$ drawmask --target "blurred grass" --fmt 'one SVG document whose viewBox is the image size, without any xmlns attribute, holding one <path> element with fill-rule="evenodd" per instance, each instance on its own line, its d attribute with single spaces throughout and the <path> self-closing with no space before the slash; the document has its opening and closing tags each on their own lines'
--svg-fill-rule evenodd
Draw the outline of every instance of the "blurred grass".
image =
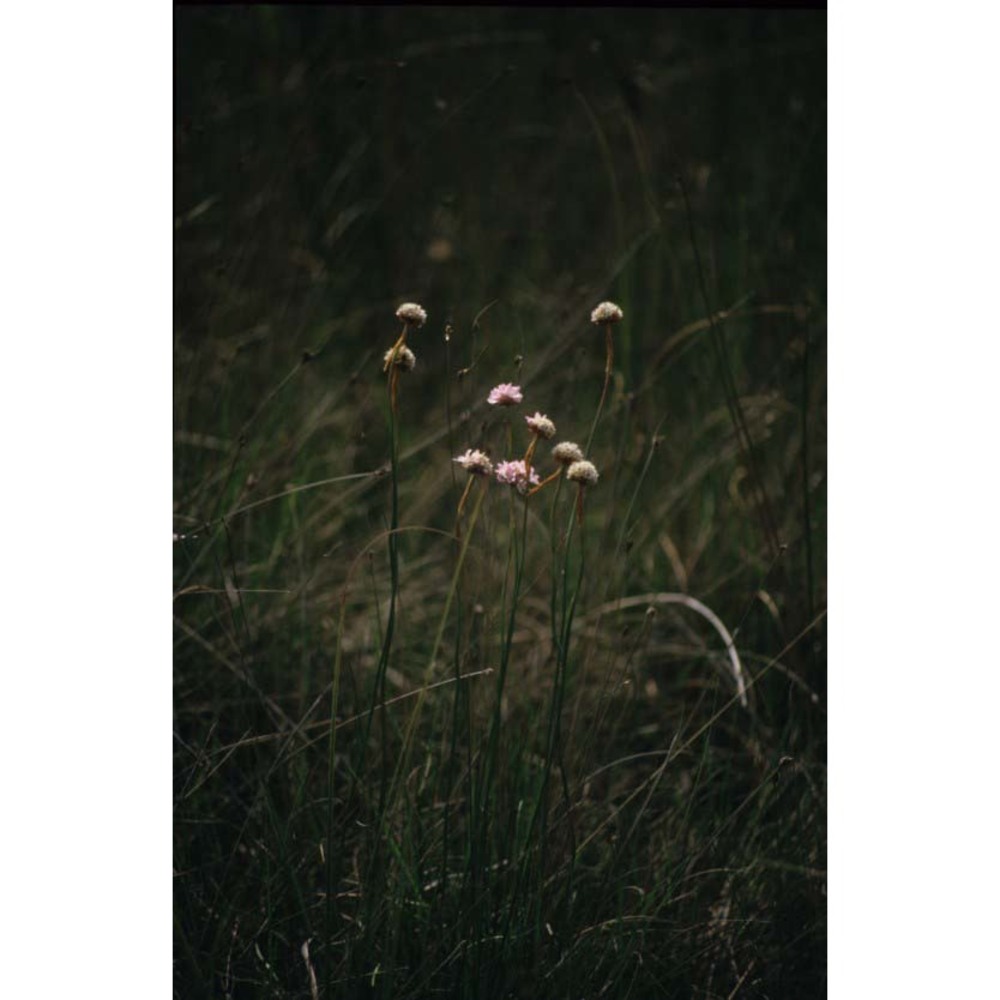
<svg viewBox="0 0 1000 1000">
<path fill-rule="evenodd" d="M 258 8 L 178 8 L 175 17 L 175 484 L 176 992 L 178 996 L 310 996 L 310 964 L 323 995 L 476 997 L 579 995 L 813 996 L 825 989 L 825 627 L 825 408 L 825 15 L 808 12 Z M 586 439 L 603 379 L 603 335 L 588 323 L 590 309 L 604 297 L 622 304 L 612 387 L 591 454 L 603 477 L 587 498 L 587 565 L 569 641 L 559 760 L 549 786 L 542 782 L 555 677 L 550 492 L 528 507 L 517 618 L 510 619 L 507 553 L 519 530 L 499 489 L 488 492 L 447 625 L 434 689 L 418 697 L 455 564 L 454 513 L 461 487 L 450 456 L 486 444 L 500 457 L 506 424 L 483 401 L 493 383 L 516 380 L 565 438 Z M 395 305 L 419 300 L 431 320 L 409 340 L 419 359 L 400 394 L 400 614 L 384 673 L 389 707 L 370 711 L 389 595 L 389 440 L 381 355 L 396 338 Z M 622 597 L 682 591 L 707 603 L 731 630 L 753 685 L 749 713 L 734 704 L 719 637 L 682 608 L 616 607 Z M 329 688 L 343 600 L 334 831 L 328 829 Z M 385 800 L 415 698 L 426 701 L 400 798 Z M 336 843 L 335 926 L 327 927 L 327 843 Z M 495 699 L 498 663 L 506 650 L 510 668 L 499 704 Z M 572 501 L 562 494 L 555 523 L 565 525 Z M 545 836 L 528 814 L 544 800 Z M 752 456 L 734 426 L 734 413 L 750 433 Z M 479 780 L 491 752 L 496 780 Z"/>
</svg>

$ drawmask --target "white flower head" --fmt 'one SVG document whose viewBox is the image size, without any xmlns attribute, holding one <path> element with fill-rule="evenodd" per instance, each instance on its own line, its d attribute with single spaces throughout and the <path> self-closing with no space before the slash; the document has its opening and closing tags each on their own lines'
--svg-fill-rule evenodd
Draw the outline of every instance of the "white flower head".
<svg viewBox="0 0 1000 1000">
<path fill-rule="evenodd" d="M 404 345 L 397 350 L 391 348 L 385 352 L 384 358 L 383 371 L 389 366 L 395 351 L 395 366 L 404 371 L 412 371 L 416 364 L 416 357 L 412 350 Z"/>
<path fill-rule="evenodd" d="M 573 463 L 583 461 L 584 455 L 579 446 L 575 443 L 566 441 L 558 444 L 553 448 L 552 454 L 554 459 L 558 462 L 564 465 L 572 465 Z"/>
<path fill-rule="evenodd" d="M 427 319 L 427 313 L 421 306 L 415 303 L 406 302 L 400 305 L 396 311 L 396 317 L 408 325 L 418 328 L 423 326 Z"/>
<path fill-rule="evenodd" d="M 566 473 L 568 479 L 579 483 L 584 486 L 590 486 L 597 483 L 599 476 L 596 468 L 591 462 L 584 460 L 572 462 Z"/>
<path fill-rule="evenodd" d="M 532 433 L 538 437 L 548 440 L 555 436 L 556 430 L 554 422 L 546 416 L 538 412 L 531 416 L 526 416 L 525 420 Z"/>
<path fill-rule="evenodd" d="M 619 323 L 623 318 L 623 312 L 619 306 L 609 301 L 605 301 L 596 306 L 591 314 L 591 322 L 598 325 Z"/>
<path fill-rule="evenodd" d="M 493 469 L 492 463 L 487 455 L 479 450 L 468 449 L 462 456 L 454 458 L 453 461 L 461 466 L 468 472 L 475 475 L 488 476 L 492 475 Z"/>
</svg>

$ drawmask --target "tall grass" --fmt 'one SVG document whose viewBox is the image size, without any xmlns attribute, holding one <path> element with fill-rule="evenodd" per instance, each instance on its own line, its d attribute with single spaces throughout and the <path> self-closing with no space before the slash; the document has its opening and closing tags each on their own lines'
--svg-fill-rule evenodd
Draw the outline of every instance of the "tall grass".
<svg viewBox="0 0 1000 1000">
<path fill-rule="evenodd" d="M 176 350 L 175 944 L 178 997 L 816 996 L 825 984 L 825 738 L 822 196 L 812 166 L 823 149 L 807 147 L 791 179 L 779 170 L 797 119 L 753 147 L 728 75 L 751 73 L 767 95 L 775 66 L 811 101 L 823 90 L 809 21 L 648 17 L 570 27 L 550 14 L 403 12 L 278 13 L 272 9 L 242 23 L 219 14 L 178 15 L 203 92 L 178 100 L 195 121 L 178 148 L 178 328 Z M 457 518 L 466 475 L 452 460 L 468 448 L 520 460 L 532 440 L 522 416 L 538 409 L 557 422 L 557 440 L 578 440 L 601 474 L 582 496 L 564 474 L 533 495 L 477 477 Z M 411 296 L 426 305 L 430 320 L 406 338 L 418 361 L 392 391 L 381 361 L 398 336 L 391 310 Z M 560 31 L 576 90 L 555 87 L 537 46 Z M 629 46 L 654 69 L 637 98 L 618 84 L 616 54 Z M 624 306 L 611 351 L 589 311 L 605 297 Z M 500 412 L 485 399 L 500 381 L 523 386 L 523 406 Z M 237 68 L 213 76 L 209 37 L 227 40 Z M 221 167 L 225 154 L 242 147 L 253 160 L 237 183 Z M 656 77 L 658 47 L 671 43 L 679 76 Z M 554 470 L 548 441 L 529 457 L 542 479 Z M 230 198 L 184 221 L 218 184 Z M 703 140 L 700 121 L 721 120 L 723 142 Z M 806 249 L 793 260 L 781 248 L 788 229 Z M 654 121 L 672 114 L 671 142 Z"/>
</svg>

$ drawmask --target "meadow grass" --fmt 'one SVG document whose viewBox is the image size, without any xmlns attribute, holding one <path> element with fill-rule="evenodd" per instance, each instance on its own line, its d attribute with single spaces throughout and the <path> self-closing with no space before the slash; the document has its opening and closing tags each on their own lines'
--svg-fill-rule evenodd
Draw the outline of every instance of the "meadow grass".
<svg viewBox="0 0 1000 1000">
<path fill-rule="evenodd" d="M 444 118 L 429 146 L 383 138 L 377 182 L 363 176 L 370 124 L 389 126 L 390 67 L 376 96 L 352 111 L 316 198 L 342 225 L 316 242 L 304 229 L 291 240 L 308 281 L 291 289 L 260 277 L 270 258 L 265 241 L 245 234 L 235 206 L 225 229 L 178 230 L 178 254 L 200 307 L 179 308 L 175 387 L 175 995 L 185 997 L 805 997 L 825 990 L 825 861 L 824 378 L 822 285 L 789 270 L 768 246 L 778 196 L 760 175 L 721 211 L 696 166 L 661 151 L 656 133 L 614 93 L 578 80 L 535 124 L 563 132 L 546 160 L 528 157 L 518 178 L 543 216 L 554 198 L 567 225 L 509 254 L 485 200 L 468 190 L 419 218 L 403 209 L 421 186 L 432 189 L 480 126 Z M 541 480 L 556 472 L 552 444 L 578 441 L 600 478 L 582 489 L 563 472 L 535 493 L 467 472 L 453 459 L 478 448 L 496 463 L 527 459 Z M 502 93 L 522 88 L 488 47 L 468 99 L 488 118 Z M 405 337 L 417 360 L 412 371 L 382 370 L 400 332 L 393 311 L 404 296 L 420 300 L 429 318 Z M 582 188 L 572 199 L 607 198 L 608 217 L 591 240 L 552 181 L 560 170 Z M 277 130 L 300 113 L 292 90 L 241 83 Z M 294 188 L 274 181 L 283 201 L 261 217 L 294 232 Z M 443 278 L 432 235 L 473 248 Z M 240 190 L 247 212 L 277 174 L 271 161 Z M 556 437 L 535 443 L 524 418 L 540 410 L 556 423 Z M 621 324 L 593 325 L 590 311 L 608 297 L 623 307 Z M 225 275 L 203 269 L 213 239 L 233 250 Z M 523 403 L 496 407 L 486 397 L 501 382 L 521 386 Z M 359 268 L 394 253 L 394 286 Z M 287 22 L 260 14 L 278 53 Z M 470 69 L 457 31 L 454 73 Z M 811 202 L 783 192 L 798 220 Z M 571 244 L 576 257 L 569 275 L 556 262 Z M 585 175 L 569 166 L 586 154 L 594 168 Z"/>
<path fill-rule="evenodd" d="M 578 506 L 575 485 L 563 477 L 531 496 L 484 476 L 475 478 L 463 532 L 407 523 L 406 511 L 456 502 L 441 435 L 419 449 L 399 451 L 411 414 L 404 375 L 394 406 L 387 379 L 385 408 L 391 467 L 304 484 L 340 493 L 303 518 L 305 490 L 287 489 L 249 505 L 237 493 L 226 502 L 231 513 L 207 522 L 179 542 L 195 570 L 222 575 L 212 597 L 187 585 L 178 592 L 180 633 L 201 655 L 180 644 L 178 665 L 203 663 L 211 676 L 179 675 L 181 726 L 202 714 L 212 721 L 199 747 L 184 738 L 178 798 L 178 859 L 190 858 L 203 883 L 177 904 L 182 981 L 195 988 L 302 994 L 322 984 L 324 996 L 532 996 L 537 989 L 612 995 L 733 982 L 763 959 L 782 963 L 784 881 L 803 880 L 802 898 L 822 875 L 822 772 L 800 760 L 789 732 L 776 732 L 768 701 L 818 698 L 792 665 L 818 622 L 813 619 L 771 653 L 743 642 L 742 663 L 730 631 L 707 605 L 685 592 L 642 592 L 654 579 L 632 553 L 650 549 L 661 517 L 685 497 L 646 491 L 662 444 L 655 433 L 643 452 L 605 445 L 602 476 Z M 387 486 L 385 521 L 352 557 L 328 566 L 344 521 Z M 774 567 L 742 566 L 746 605 L 730 630 L 746 634 L 749 620 L 781 616 L 762 596 Z M 495 454 L 522 454 L 528 435 L 509 412 L 485 417 L 481 442 Z M 265 543 L 257 563 L 237 558 L 234 540 Z M 427 463 L 438 468 L 415 490 L 406 473 Z M 627 422 L 622 395 L 610 406 L 609 421 Z M 297 587 L 263 587 L 292 572 Z M 696 612 L 686 618 L 669 614 L 676 605 Z M 286 650 L 279 660 L 261 639 Z M 535 468 L 551 472 L 539 449 Z M 263 521 L 250 538 L 245 524 Z"/>
</svg>

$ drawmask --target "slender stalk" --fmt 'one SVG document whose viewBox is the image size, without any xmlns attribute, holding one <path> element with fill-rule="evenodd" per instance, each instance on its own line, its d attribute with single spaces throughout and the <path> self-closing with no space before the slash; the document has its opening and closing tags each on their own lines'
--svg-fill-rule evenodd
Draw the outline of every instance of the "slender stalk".
<svg viewBox="0 0 1000 1000">
<path fill-rule="evenodd" d="M 524 457 L 525 469 L 525 478 L 530 487 L 531 471 L 531 464 L 537 445 L 538 440 L 537 436 L 533 436 Z"/>
<path fill-rule="evenodd" d="M 392 375 L 398 379 L 398 370 L 393 363 L 390 378 L 391 493 L 390 532 L 388 538 L 388 546 L 390 565 L 390 601 L 386 629 L 376 676 L 375 693 L 372 704 L 372 714 L 376 704 L 385 700 L 385 679 L 394 635 L 399 586 L 399 542 L 398 538 L 399 516 L 399 426 L 397 406 L 396 385 Z M 381 737 L 383 761 L 380 803 L 380 812 L 384 801 L 386 773 L 385 769 L 386 745 L 386 717 L 384 713 L 381 718 Z M 371 724 L 370 716 L 366 736 L 366 743 Z M 400 340 L 405 339 L 406 326 Z"/>
<path fill-rule="evenodd" d="M 469 475 L 465 488 L 462 494 L 457 508 L 455 530 L 456 537 L 461 538 L 461 520 L 463 511 L 474 480 L 472 475 Z"/>
<path fill-rule="evenodd" d="M 538 484 L 530 489 L 527 495 L 532 496 L 554 480 L 559 477 L 563 470 L 561 466 Z"/>
<path fill-rule="evenodd" d="M 556 667 L 547 725 L 546 745 L 542 779 L 533 805 L 527 841 L 530 845 L 537 828 L 539 849 L 538 875 L 539 891 L 534 894 L 535 927 L 536 941 L 541 937 L 542 886 L 545 880 L 548 830 L 548 791 L 553 763 L 559 758 L 566 801 L 569 806 L 569 795 L 560 751 L 561 729 L 560 723 L 567 681 L 569 645 L 576 606 L 584 574 L 584 554 L 583 533 L 581 527 L 580 561 L 571 598 L 569 594 L 570 543 L 576 518 L 574 512 L 567 526 L 561 572 L 553 572 L 552 613 L 553 640 L 556 652 Z M 505 925 L 504 940 L 508 935 L 519 895 L 524 885 L 529 856 L 526 852 L 524 863 L 519 867 Z M 553 560 L 557 555 L 557 533 L 553 530 Z M 564 899 L 569 900 L 568 882 Z"/>
<path fill-rule="evenodd" d="M 342 594 L 330 700 L 330 715 L 329 732 L 327 833 L 325 851 L 326 874 L 325 933 L 328 949 L 333 937 L 335 888 L 336 884 L 335 873 L 334 829 L 335 811 L 336 719 L 339 698 L 342 663 L 342 640 L 347 598 L 346 584 Z M 325 961 L 325 996 L 332 997 L 333 959 L 328 951 L 324 953 Z"/>
<path fill-rule="evenodd" d="M 383 371 L 388 371 L 389 375 L 388 382 L 391 411 L 395 417 L 398 410 L 398 391 L 399 369 L 396 363 L 399 355 L 405 345 L 406 338 L 409 328 L 409 324 L 404 322 L 402 331 L 384 364 Z"/>
<path fill-rule="evenodd" d="M 418 720 L 420 716 L 429 678 L 433 674 L 448 618 L 472 535 L 489 485 L 488 480 L 484 479 L 483 485 L 470 517 L 468 533 L 464 537 L 442 613 L 434 639 L 424 678 L 424 684 L 419 693 L 404 734 L 398 762 L 393 779 L 393 793 L 389 799 L 394 799 L 409 759 L 409 753 Z"/>
<path fill-rule="evenodd" d="M 483 795 L 487 800 L 491 789 L 501 718 L 502 699 L 511 653 L 527 545 L 527 523 L 528 505 L 526 497 L 523 506 L 523 514 L 519 544 L 518 533 L 512 517 L 511 543 L 513 554 L 514 572 L 505 632 L 502 636 L 495 702 L 486 758 L 486 768 Z"/>
<path fill-rule="evenodd" d="M 598 406 L 587 442 L 586 451 L 589 456 L 592 443 L 604 406 L 612 370 L 614 353 L 613 348 L 612 324 L 608 322 L 605 326 L 606 342 L 606 361 L 603 386 Z"/>
<path fill-rule="evenodd" d="M 361 763 L 355 774 L 362 774 L 376 709 L 385 702 L 385 686 L 387 670 L 394 637 L 399 589 L 398 535 L 399 531 L 399 432 L 397 387 L 398 371 L 395 360 L 404 343 L 408 326 L 404 323 L 404 329 L 387 362 L 388 373 L 387 388 L 389 407 L 388 417 L 390 437 L 390 522 L 387 541 L 390 567 L 390 591 L 388 615 L 375 674 L 371 702 L 361 744 Z M 332 786 L 335 761 L 335 718 L 331 715 L 330 762 L 330 798 L 328 810 L 327 879 L 327 931 L 332 934 L 331 898 L 334 894 L 332 836 L 334 816 Z M 380 721 L 381 761 L 378 808 L 379 827 L 385 812 L 387 791 L 387 713 L 382 711 Z M 365 885 L 375 885 L 379 852 L 374 851 L 365 879 Z M 340 666 L 340 637 L 343 631 L 343 607 L 338 639 L 338 649 L 335 664 L 335 689 L 339 690 Z M 333 996 L 328 981 L 327 996 Z M 357 783 L 352 781 L 351 797 Z M 329 977 L 331 963 L 327 962 L 327 973 Z"/>
</svg>

